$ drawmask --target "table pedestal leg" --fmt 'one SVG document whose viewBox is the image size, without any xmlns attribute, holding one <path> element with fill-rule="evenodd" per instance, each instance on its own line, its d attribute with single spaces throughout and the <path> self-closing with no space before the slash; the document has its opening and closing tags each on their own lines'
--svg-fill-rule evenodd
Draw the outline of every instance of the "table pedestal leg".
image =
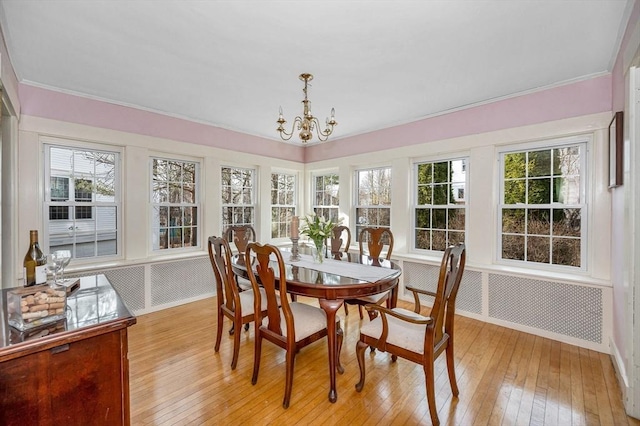
<svg viewBox="0 0 640 426">
<path fill-rule="evenodd" d="M 342 306 L 344 300 L 332 300 L 320 299 L 319 302 L 320 306 L 326 313 L 327 318 L 328 342 L 329 374 L 330 372 L 330 389 L 328 397 L 329 401 L 333 403 L 337 401 L 336 378 L 337 354 L 336 311 Z"/>
</svg>

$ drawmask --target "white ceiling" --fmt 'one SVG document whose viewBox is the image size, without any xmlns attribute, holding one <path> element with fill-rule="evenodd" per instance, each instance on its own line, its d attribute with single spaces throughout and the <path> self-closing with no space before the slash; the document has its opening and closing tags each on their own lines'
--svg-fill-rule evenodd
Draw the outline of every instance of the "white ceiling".
<svg viewBox="0 0 640 426">
<path fill-rule="evenodd" d="M 305 0 L 292 1 L 66 0 L 1 0 L 0 21 L 13 66 L 20 82 L 151 110 L 275 140 L 279 105 L 289 123 L 302 111 L 302 83 L 297 76 L 305 71 L 315 75 L 308 92 L 313 112 L 322 122 L 334 106 L 338 123 L 332 138 L 341 138 L 413 121 L 449 110 L 610 72 L 634 0 L 486 0 L 405 1 Z"/>
</svg>

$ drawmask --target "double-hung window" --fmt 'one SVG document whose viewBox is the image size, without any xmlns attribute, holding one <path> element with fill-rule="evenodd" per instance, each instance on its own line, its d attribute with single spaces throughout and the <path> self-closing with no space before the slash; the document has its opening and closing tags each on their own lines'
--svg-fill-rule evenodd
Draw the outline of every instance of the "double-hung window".
<svg viewBox="0 0 640 426">
<path fill-rule="evenodd" d="M 221 172 L 222 215 L 222 223 L 223 227 L 222 232 L 230 225 L 249 225 L 255 227 L 256 195 L 255 169 L 231 167 L 222 167 Z"/>
<path fill-rule="evenodd" d="M 447 246 L 456 244 L 465 241 L 466 193 L 467 158 L 430 162 L 421 162 L 414 165 L 414 197 L 415 201 L 414 214 L 414 248 L 420 250 L 444 251 Z"/>
<path fill-rule="evenodd" d="M 271 238 L 284 238 L 290 236 L 290 228 L 291 218 L 295 215 L 296 185 L 295 175 L 283 173 L 272 173 L 271 178 Z"/>
<path fill-rule="evenodd" d="M 512 262 L 516 261 L 539 265 L 543 264 L 579 268 L 584 268 L 584 253 L 586 229 L 583 219 L 586 211 L 585 196 L 585 169 L 587 144 L 581 141 L 537 148 L 501 152 L 501 187 L 499 257 L 504 260 Z"/>
<path fill-rule="evenodd" d="M 373 227 L 390 228 L 391 198 L 391 167 L 379 168 L 356 170 L 356 188 L 357 194 L 356 198 L 357 202 L 356 209 L 356 237 L 359 236 L 361 229 L 367 227 Z"/>
<path fill-rule="evenodd" d="M 120 153 L 106 150 L 45 144 L 45 231 L 49 251 L 70 250 L 74 259 L 87 258 L 112 257 L 120 254 L 120 218 L 121 214 L 120 197 Z"/>
<path fill-rule="evenodd" d="M 337 174 L 333 173 L 329 173 L 330 174 L 316 175 L 313 179 L 313 210 L 317 215 L 333 222 L 338 222 L 339 204 L 339 178 Z"/>
<path fill-rule="evenodd" d="M 152 215 L 152 250 L 158 250 L 179 249 L 198 246 L 199 236 L 198 228 L 199 220 L 199 163 L 195 162 L 160 158 L 152 158 L 151 173 L 152 188 L 151 193 Z"/>
</svg>

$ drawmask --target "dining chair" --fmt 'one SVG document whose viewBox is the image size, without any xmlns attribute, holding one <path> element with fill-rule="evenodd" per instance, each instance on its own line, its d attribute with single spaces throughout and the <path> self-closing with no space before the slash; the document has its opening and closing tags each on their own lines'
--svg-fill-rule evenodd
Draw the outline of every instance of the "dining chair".
<svg viewBox="0 0 640 426">
<path fill-rule="evenodd" d="M 331 257 L 338 260 L 342 259 L 345 253 L 348 253 L 351 241 L 351 234 L 350 229 L 346 226 L 341 225 L 339 226 L 335 226 L 332 230 L 331 236 L 327 238 L 328 242 L 326 247 L 329 247 L 331 251 Z"/>
<path fill-rule="evenodd" d="M 213 236 L 208 238 L 208 247 L 209 255 L 216 281 L 217 325 L 215 352 L 219 352 L 222 334 L 224 317 L 230 318 L 232 325 L 230 332 L 234 337 L 233 354 L 231 368 L 235 369 L 237 364 L 240 345 L 240 333 L 233 330 L 240 330 L 243 324 L 247 325 L 255 320 L 254 310 L 256 306 L 254 302 L 254 290 L 239 291 L 231 266 L 231 249 L 226 239 Z M 266 310 L 266 301 L 259 305 L 259 309 Z M 264 294 L 264 289 L 257 289 L 258 294 Z"/>
<path fill-rule="evenodd" d="M 257 291 L 259 282 L 263 287 L 266 294 L 255 297 L 254 303 L 257 309 L 264 297 L 267 302 L 267 308 L 266 315 L 260 314 L 255 323 L 255 339 L 254 366 L 252 378 L 252 384 L 257 384 L 261 356 L 262 340 L 265 339 L 286 350 L 286 367 L 285 390 L 283 402 L 283 407 L 288 408 L 292 391 L 295 358 L 300 349 L 328 335 L 326 312 L 320 308 L 299 302 L 289 302 L 287 296 L 287 286 L 285 264 L 279 249 L 275 246 L 269 244 L 249 243 L 246 252 L 246 259 L 256 257 L 255 268 L 247 268 L 248 274 L 253 287 Z M 343 332 L 340 326 L 340 318 L 336 316 L 337 344 L 337 358 L 336 369 L 340 374 L 344 371 L 339 360 L 343 338 Z M 275 260 L 275 264 L 269 264 L 271 260 Z M 278 296 L 281 303 L 278 307 Z"/>
<path fill-rule="evenodd" d="M 374 259 L 380 258 L 386 246 L 385 260 L 391 260 L 394 242 L 393 233 L 389 228 L 367 227 L 360 230 L 358 239 L 360 255 L 367 255 Z M 360 319 L 363 319 L 362 306 L 370 303 L 381 304 L 389 299 L 389 291 L 378 294 L 355 299 L 345 299 L 345 311 L 348 304 L 357 305 L 359 313 Z M 370 319 L 374 316 L 376 312 L 368 311 Z M 364 245 L 366 242 L 366 251 Z"/>
<path fill-rule="evenodd" d="M 251 242 L 256 241 L 256 233 L 254 228 L 250 225 L 231 225 L 226 228 L 223 236 L 229 243 L 233 242 L 239 256 L 244 257 L 247 245 Z M 242 290 L 247 290 L 251 289 L 251 284 L 247 279 L 235 276 L 235 281 Z"/>
<path fill-rule="evenodd" d="M 359 340 L 356 345 L 356 354 L 360 371 L 360 381 L 355 385 L 358 392 L 362 391 L 365 381 L 365 370 L 364 355 L 366 347 L 374 347 L 382 352 L 390 352 L 393 363 L 400 357 L 422 365 L 425 375 L 426 393 L 432 424 L 439 425 L 435 399 L 434 370 L 434 362 L 442 352 L 446 351 L 447 370 L 453 396 L 457 397 L 459 393 L 455 375 L 454 354 L 454 325 L 456 297 L 465 267 L 466 251 L 465 245 L 461 243 L 456 246 L 449 246 L 443 254 L 436 291 L 432 292 L 408 286 L 406 288 L 413 293 L 415 302 L 414 311 L 398 308 L 390 309 L 374 304 L 366 305 L 366 310 L 374 310 L 380 313 L 374 319 L 361 327 Z M 421 315 L 420 295 L 426 295 L 434 298 L 430 313 L 425 316 Z"/>
</svg>

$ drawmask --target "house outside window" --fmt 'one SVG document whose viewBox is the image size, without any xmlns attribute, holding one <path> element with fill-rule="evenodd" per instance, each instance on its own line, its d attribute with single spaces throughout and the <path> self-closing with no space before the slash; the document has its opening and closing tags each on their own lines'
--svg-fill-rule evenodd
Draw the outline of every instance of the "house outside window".
<svg viewBox="0 0 640 426">
<path fill-rule="evenodd" d="M 296 183 L 295 175 L 282 173 L 272 173 L 271 178 L 271 238 L 285 238 L 290 236 L 290 228 L 291 218 L 295 215 Z"/>
<path fill-rule="evenodd" d="M 120 238 L 120 214 L 121 210 L 119 185 L 120 177 L 120 153 L 106 150 L 62 146 L 46 143 L 45 148 L 45 231 L 49 251 L 62 250 L 70 250 L 75 259 L 119 256 Z"/>
<path fill-rule="evenodd" d="M 421 250 L 444 251 L 448 245 L 454 245 L 465 241 L 466 205 L 465 193 L 466 185 L 466 164 L 468 160 L 464 158 L 429 162 L 421 162 L 414 165 L 414 180 L 415 184 L 414 195 L 415 202 L 414 213 L 414 249 Z"/>
<path fill-rule="evenodd" d="M 339 216 L 339 176 L 333 172 L 328 174 L 316 175 L 313 179 L 313 210 L 317 215 L 337 223 Z"/>
<path fill-rule="evenodd" d="M 358 238 L 361 230 L 366 227 L 373 227 L 390 228 L 391 200 L 391 167 L 385 167 L 383 168 L 377 168 L 357 170 L 355 175 L 356 181 L 356 198 L 357 202 L 356 209 L 356 239 Z"/>
<path fill-rule="evenodd" d="M 180 249 L 199 246 L 199 163 L 195 162 L 160 158 L 152 158 L 151 169 L 151 179 L 152 185 L 151 194 L 152 216 L 152 250 L 156 251 L 165 250 Z"/>
<path fill-rule="evenodd" d="M 584 268 L 584 250 L 587 231 L 583 218 L 586 211 L 586 196 L 585 169 L 587 144 L 583 142 L 529 149 L 516 150 L 501 153 L 501 187 L 499 256 L 503 261 L 577 268 Z"/>
<path fill-rule="evenodd" d="M 228 226 L 235 225 L 249 225 L 255 228 L 256 194 L 255 170 L 253 169 L 230 167 L 222 167 L 221 172 L 222 215 L 222 233 Z"/>
</svg>

